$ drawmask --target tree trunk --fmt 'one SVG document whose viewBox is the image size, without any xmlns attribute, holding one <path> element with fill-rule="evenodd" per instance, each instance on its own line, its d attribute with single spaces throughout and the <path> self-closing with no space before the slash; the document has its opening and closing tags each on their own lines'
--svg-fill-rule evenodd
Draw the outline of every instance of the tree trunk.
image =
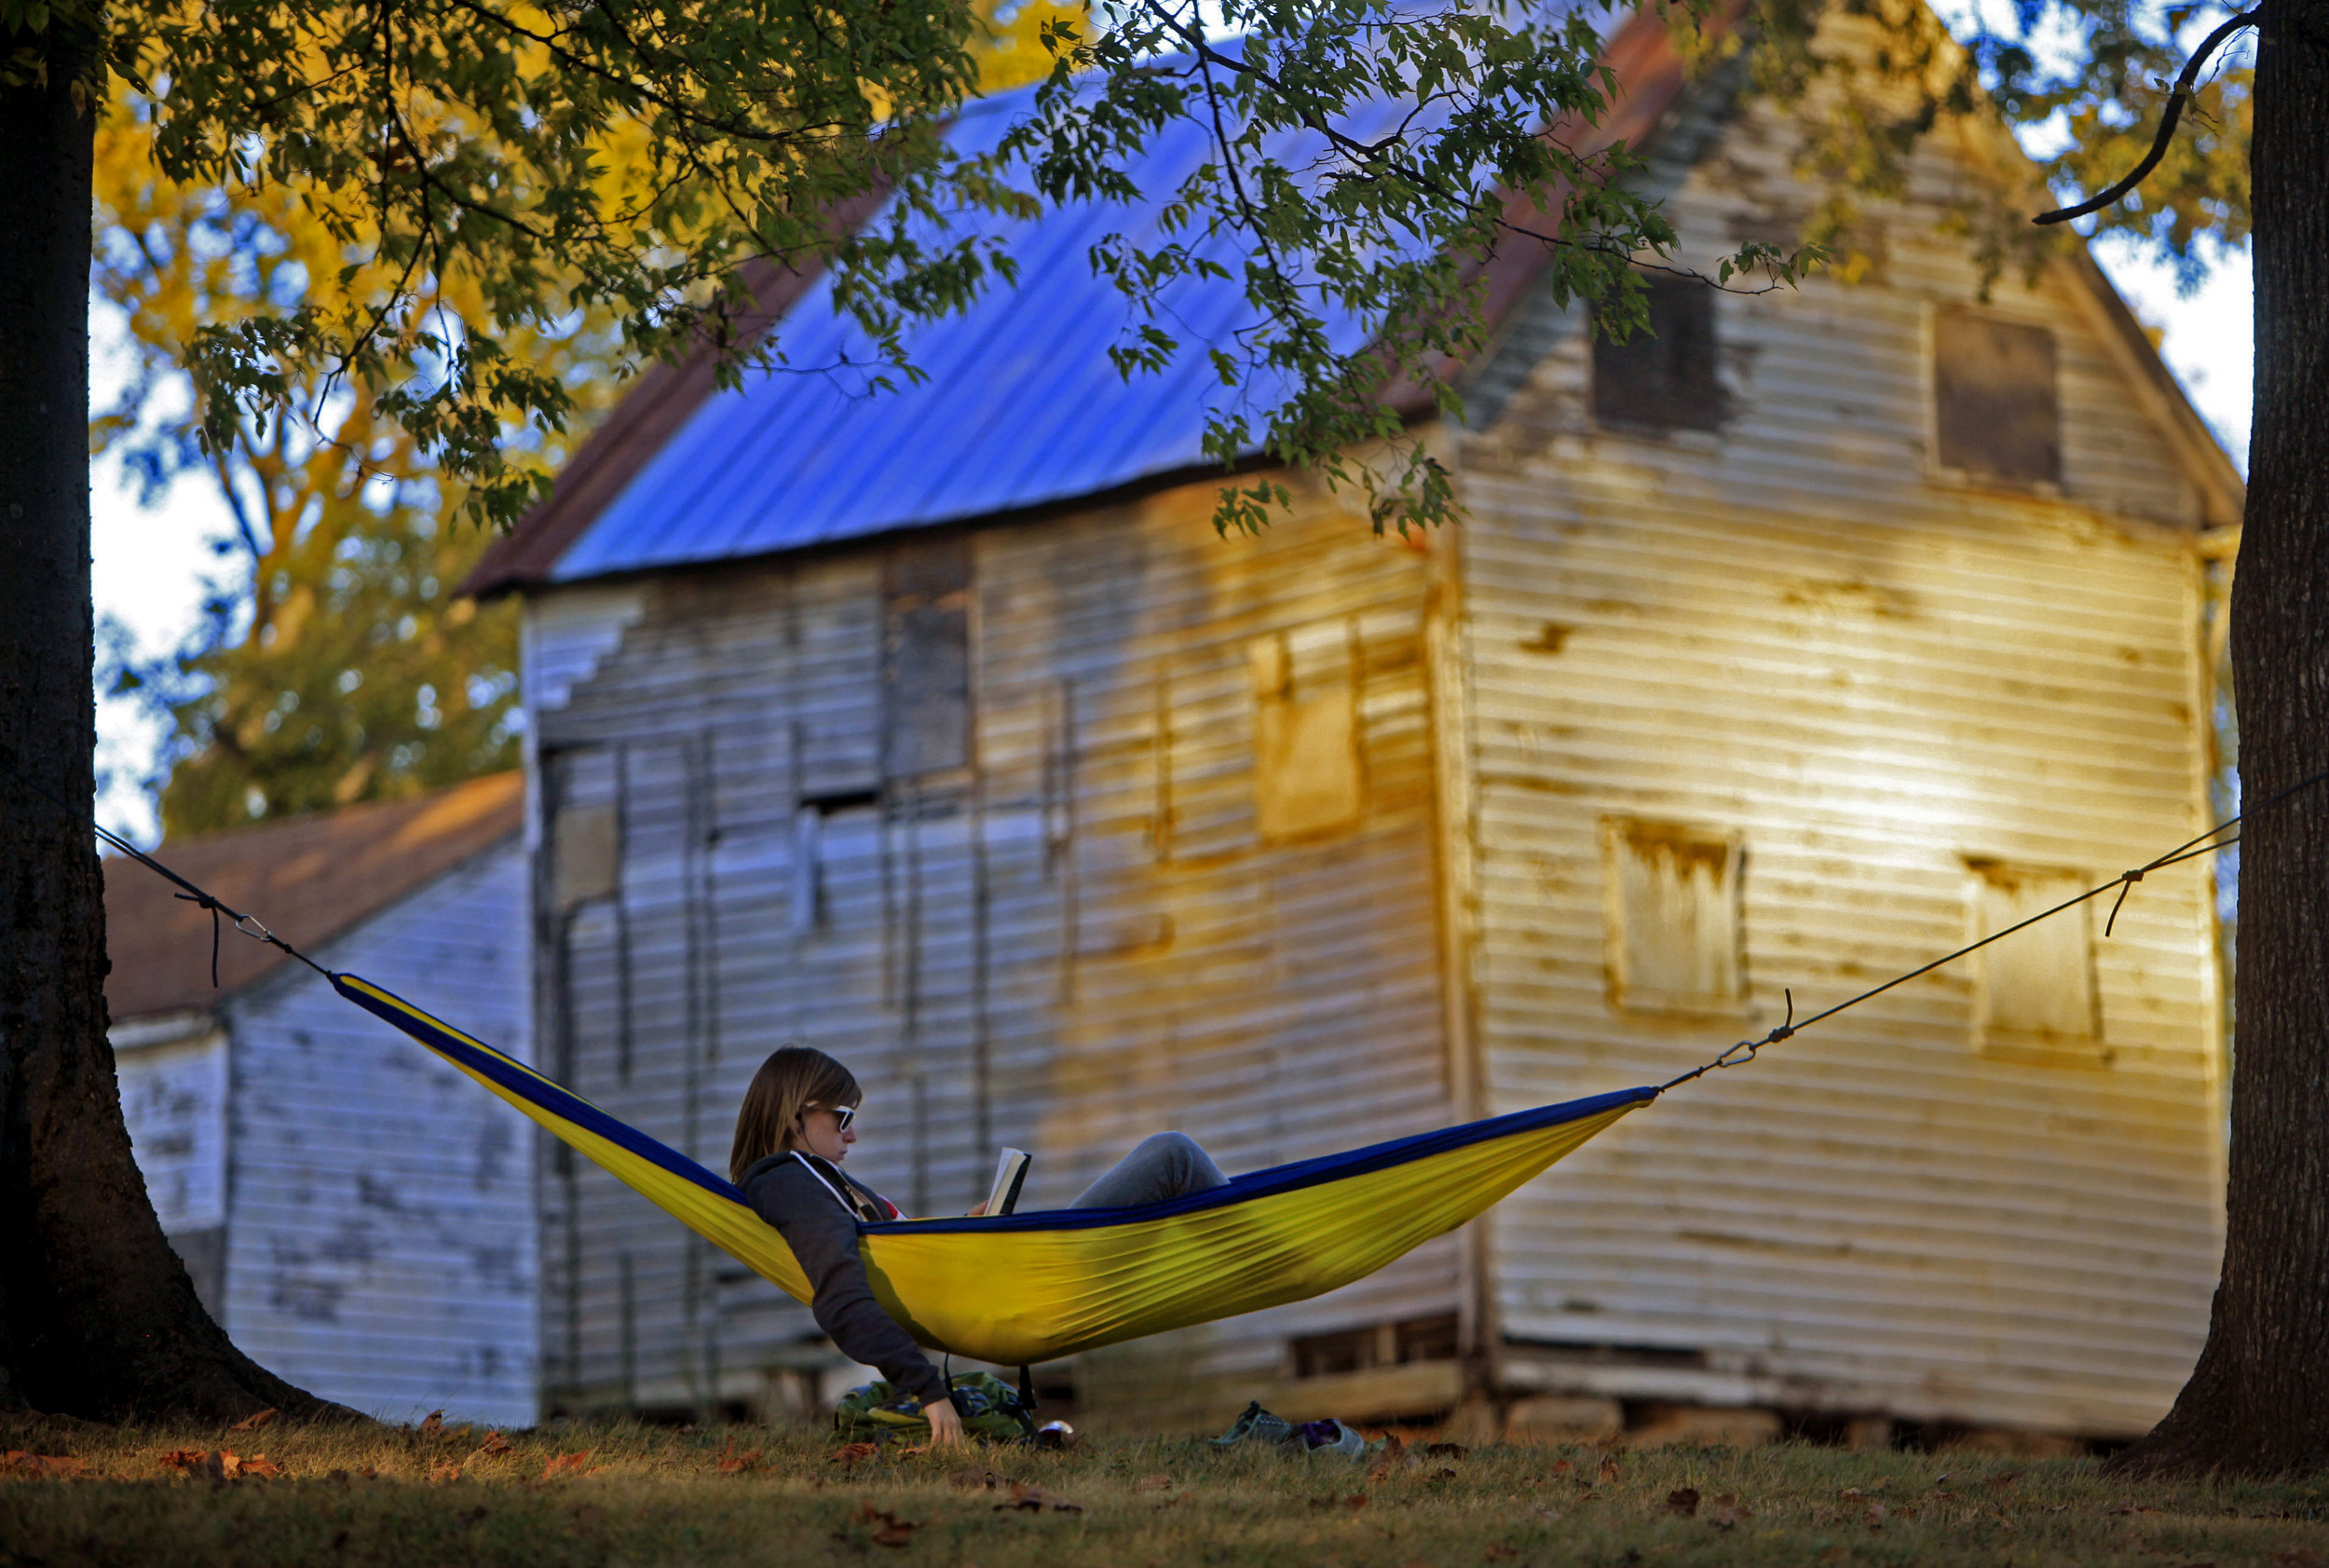
<svg viewBox="0 0 2329 1568">
<path fill-rule="evenodd" d="M 185 1270 L 164 1237 L 129 1150 L 107 1035 L 102 880 L 83 808 L 92 799 L 94 728 L 88 447 L 87 296 L 90 252 L 93 111 L 102 97 L 80 79 L 91 54 L 89 37 L 57 23 L 45 34 L 0 34 L 0 61 L 27 47 L 47 58 L 46 81 L 0 88 L 0 517 L 6 610 L 0 612 L 0 1406 L 116 1420 L 141 1414 L 233 1419 L 272 1405 L 298 1414 L 332 1409 L 275 1378 L 239 1354 L 199 1305 Z"/>
<path fill-rule="evenodd" d="M 2290 1473 L 2329 1466 L 2329 787 L 2312 787 L 2243 822 L 2227 1248 L 2208 1340 L 2193 1376 L 2162 1425 L 2119 1458 L 2118 1468 L 2141 1472 Z M 2329 0 L 2265 0 L 2258 52 L 2252 154 L 2256 361 L 2249 495 L 2230 622 L 2244 799 L 2260 804 L 2329 766 Z"/>
</svg>

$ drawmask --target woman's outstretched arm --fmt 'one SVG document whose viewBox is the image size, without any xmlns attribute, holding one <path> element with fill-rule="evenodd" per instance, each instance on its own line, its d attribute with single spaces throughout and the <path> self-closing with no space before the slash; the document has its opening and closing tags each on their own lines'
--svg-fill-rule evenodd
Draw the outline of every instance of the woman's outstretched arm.
<svg viewBox="0 0 2329 1568">
<path fill-rule="evenodd" d="M 887 1314 L 872 1292 L 861 1258 L 856 1222 L 805 1166 L 789 1159 L 751 1174 L 742 1191 L 757 1213 L 779 1231 L 808 1276 L 812 1291 L 811 1310 L 816 1322 L 844 1354 L 856 1362 L 877 1368 L 894 1389 L 920 1399 L 925 1406 L 947 1402 L 945 1380 L 906 1331 Z"/>
</svg>

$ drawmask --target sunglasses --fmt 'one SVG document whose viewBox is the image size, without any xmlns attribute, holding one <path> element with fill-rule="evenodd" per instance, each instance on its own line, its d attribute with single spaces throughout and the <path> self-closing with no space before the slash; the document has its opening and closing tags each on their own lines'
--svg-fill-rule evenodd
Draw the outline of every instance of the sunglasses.
<svg viewBox="0 0 2329 1568">
<path fill-rule="evenodd" d="M 828 1111 L 836 1118 L 838 1130 L 846 1131 L 850 1128 L 857 1112 L 856 1107 L 808 1105 L 802 1108 L 804 1116 L 808 1111 L 821 1110 Z"/>
</svg>

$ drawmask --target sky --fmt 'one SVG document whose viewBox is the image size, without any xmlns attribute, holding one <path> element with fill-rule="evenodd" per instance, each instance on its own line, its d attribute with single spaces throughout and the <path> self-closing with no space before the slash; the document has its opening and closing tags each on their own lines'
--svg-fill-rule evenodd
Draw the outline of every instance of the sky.
<svg viewBox="0 0 2329 1568">
<path fill-rule="evenodd" d="M 209 580 L 234 568 L 235 559 L 213 549 L 232 525 L 213 486 L 196 479 L 182 480 L 150 508 L 143 505 L 117 462 L 102 458 L 92 469 L 94 598 L 99 616 L 115 616 L 132 632 L 142 655 L 155 656 L 176 645 L 196 626 Z M 2170 268 L 2145 261 L 2123 240 L 2098 243 L 2096 256 L 2142 320 L 2163 330 L 2163 355 L 2244 471 L 2250 414 L 2253 348 L 2251 280 L 2246 251 L 2223 260 L 2192 294 L 2180 294 Z M 161 734 L 130 702 L 99 694 L 99 815 L 106 825 L 150 848 L 159 833 L 155 812 L 139 784 L 150 771 Z M 91 304 L 92 407 L 109 406 L 129 368 L 119 320 L 102 304 Z"/>
</svg>

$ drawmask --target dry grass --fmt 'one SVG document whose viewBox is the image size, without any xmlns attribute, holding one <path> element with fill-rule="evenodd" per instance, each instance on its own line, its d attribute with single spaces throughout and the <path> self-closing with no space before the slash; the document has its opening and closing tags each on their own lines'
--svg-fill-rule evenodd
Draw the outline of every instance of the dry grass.
<svg viewBox="0 0 2329 1568">
<path fill-rule="evenodd" d="M 2057 1564 L 2329 1568 L 2323 1481 L 2127 1486 L 2090 1461 L 2012 1462 L 1971 1455 L 1869 1454 L 1794 1445 L 1742 1451 L 1683 1448 L 1605 1454 L 1590 1449 L 1488 1448 L 1459 1453 L 1410 1450 L 1395 1464 L 1215 1449 L 1194 1440 L 1097 1440 L 1064 1453 L 1006 1449 L 847 1457 L 829 1438 L 750 1428 L 679 1432 L 612 1423 L 550 1427 L 490 1444 L 479 1430 L 300 1428 L 279 1424 L 253 1432 L 36 1427 L 0 1432 L 0 1447 L 16 1450 L 0 1477 L 0 1566 L 164 1563 L 265 1568 L 275 1565 L 824 1564 L 865 1561 L 1013 1568 L 1198 1563 L 1340 1568 L 1525 1564 Z M 280 1478 L 250 1473 L 242 1463 L 263 1452 Z"/>
</svg>

